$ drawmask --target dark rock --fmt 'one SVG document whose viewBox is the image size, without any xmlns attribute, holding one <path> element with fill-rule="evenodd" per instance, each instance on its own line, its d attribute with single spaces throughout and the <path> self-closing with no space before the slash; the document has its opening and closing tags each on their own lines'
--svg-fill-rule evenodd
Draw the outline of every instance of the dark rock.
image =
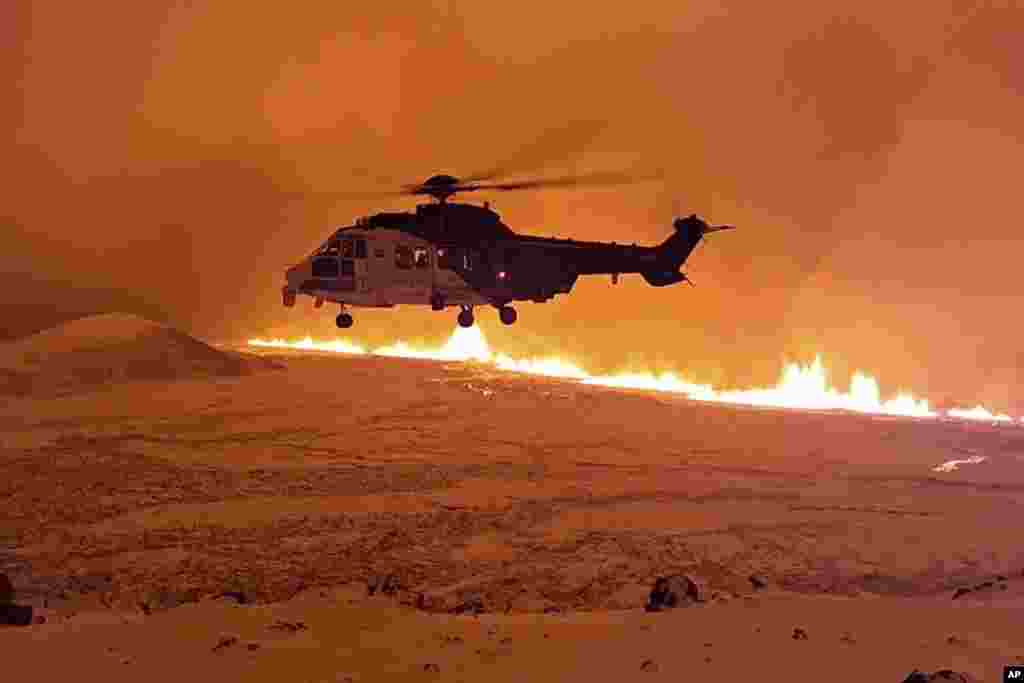
<svg viewBox="0 0 1024 683">
<path fill-rule="evenodd" d="M 238 644 L 238 638 L 234 636 L 224 636 L 219 639 L 217 644 L 212 649 L 213 652 L 218 652 Z"/>
<path fill-rule="evenodd" d="M 197 602 L 199 595 L 198 590 L 180 591 L 176 591 L 164 588 L 161 588 L 148 593 L 139 604 L 140 609 L 147 615 L 151 614 L 155 612 L 174 608 L 190 602 Z"/>
<path fill-rule="evenodd" d="M 804 629 L 800 628 L 794 628 L 792 636 L 793 640 L 807 640 L 809 637 L 807 633 Z"/>
<path fill-rule="evenodd" d="M 0 625 L 25 626 L 32 624 L 33 620 L 33 607 L 26 605 L 5 604 L 0 606 Z"/>
<path fill-rule="evenodd" d="M 385 595 L 393 595 L 399 592 L 403 588 L 398 577 L 392 574 L 386 575 L 375 575 L 370 577 L 367 582 L 367 587 L 368 595 L 372 596 L 378 593 Z"/>
<path fill-rule="evenodd" d="M 268 627 L 271 630 L 283 631 L 293 633 L 309 629 L 304 622 L 299 621 L 295 622 L 291 622 L 279 620 L 275 622 Z"/>
<path fill-rule="evenodd" d="M 658 667 L 656 663 L 652 660 L 645 660 L 640 667 L 641 671 L 650 672 L 654 672 L 658 671 Z"/>
<path fill-rule="evenodd" d="M 856 641 L 852 635 L 848 633 L 844 633 L 840 638 L 841 642 L 848 644 L 856 644 Z"/>
<path fill-rule="evenodd" d="M 241 605 L 249 604 L 251 600 L 245 592 L 241 591 L 227 591 L 214 596 L 214 599 L 226 599 L 231 600 Z"/>
<path fill-rule="evenodd" d="M 258 643 L 251 642 L 253 643 L 248 643 L 246 646 L 248 650 L 253 651 L 260 649 L 261 645 Z"/>
<path fill-rule="evenodd" d="M 767 587 L 767 581 L 759 575 L 751 575 L 748 579 L 754 590 L 759 590 Z"/>
<path fill-rule="evenodd" d="M 440 668 L 438 664 L 434 663 L 428 663 L 424 665 L 423 669 L 425 672 L 438 673 L 440 672 Z"/>
<path fill-rule="evenodd" d="M 559 606 L 555 605 L 548 605 L 543 610 L 543 614 L 560 614 L 564 612 L 563 608 Z"/>
<path fill-rule="evenodd" d="M 994 584 L 994 581 L 987 581 L 982 583 L 975 586 L 975 590 L 982 590 L 987 588 L 991 588 Z"/>
<path fill-rule="evenodd" d="M 685 606 L 703 601 L 700 590 L 696 582 L 688 576 L 682 575 L 674 575 L 666 577 L 657 578 L 648 600 L 645 610 L 652 612 L 670 608 Z"/>
<path fill-rule="evenodd" d="M 5 605 L 13 603 L 15 594 L 13 584 L 10 579 L 6 574 L 0 573 L 0 605 Z"/>
<path fill-rule="evenodd" d="M 417 593 L 413 603 L 417 609 L 432 612 L 447 612 L 451 610 L 452 602 L 448 596 L 444 594 Z"/>
<path fill-rule="evenodd" d="M 946 681 L 957 683 L 973 683 L 975 679 L 968 674 L 957 672 L 950 670 L 940 670 L 936 671 L 931 674 L 927 674 L 919 670 L 915 670 L 904 679 L 903 683 L 929 683 Z"/>
<path fill-rule="evenodd" d="M 1004 581 L 1002 582 L 1008 581 L 1008 577 L 1004 575 L 997 575 L 996 578 L 997 581 Z"/>
<path fill-rule="evenodd" d="M 955 635 L 949 635 L 946 640 L 947 644 L 955 646 L 962 646 L 967 645 L 967 640 L 962 639 Z"/>
<path fill-rule="evenodd" d="M 966 594 L 970 593 L 972 589 L 970 588 L 957 588 L 952 597 L 954 600 L 959 598 Z"/>
<path fill-rule="evenodd" d="M 482 614 L 485 610 L 485 606 L 482 597 L 476 594 L 469 594 L 452 610 L 456 614 Z"/>
<path fill-rule="evenodd" d="M 77 574 L 69 577 L 67 581 L 67 589 L 82 594 L 87 594 L 95 592 L 100 592 L 109 590 L 113 582 L 113 577 L 106 574 Z"/>
<path fill-rule="evenodd" d="M 956 672 L 951 670 L 939 670 L 931 674 L 928 679 L 930 682 L 935 681 L 952 681 L 956 683 L 972 683 L 974 679 L 968 674 L 960 672 Z"/>
</svg>

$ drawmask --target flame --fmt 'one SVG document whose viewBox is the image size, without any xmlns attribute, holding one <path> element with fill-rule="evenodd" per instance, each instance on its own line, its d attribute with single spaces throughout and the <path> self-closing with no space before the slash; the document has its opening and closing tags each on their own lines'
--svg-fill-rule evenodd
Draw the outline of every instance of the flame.
<svg viewBox="0 0 1024 683">
<path fill-rule="evenodd" d="M 965 459 L 958 459 L 945 462 L 933 468 L 933 471 L 938 472 L 947 473 L 955 471 L 963 464 L 979 464 L 984 462 L 988 459 L 984 456 L 971 456 Z"/>
<path fill-rule="evenodd" d="M 952 409 L 947 413 L 951 417 L 967 420 L 971 420 L 1001 422 L 1012 422 L 1013 418 L 1008 415 L 1002 414 L 994 414 L 981 406 L 977 406 L 969 410 Z"/>
<path fill-rule="evenodd" d="M 373 354 L 382 356 L 438 360 L 445 361 L 474 361 L 486 363 L 491 361 L 492 354 L 484 337 L 479 328 L 475 326 L 470 328 L 457 328 L 445 344 L 438 350 L 416 349 L 403 342 L 398 343 L 375 350 Z"/>
<path fill-rule="evenodd" d="M 995 414 L 980 406 L 969 410 L 951 409 L 943 415 L 930 409 L 928 402 L 903 391 L 888 400 L 882 399 L 878 383 L 873 377 L 859 372 L 853 375 L 849 390 L 844 392 L 830 386 L 825 368 L 819 355 L 811 365 L 787 364 L 776 387 L 741 390 L 716 390 L 711 386 L 691 382 L 674 374 L 628 373 L 594 376 L 574 363 L 558 358 L 515 359 L 503 354 L 493 352 L 478 326 L 467 328 L 458 327 L 440 349 L 422 349 L 400 342 L 370 351 L 359 345 L 345 340 L 315 341 L 310 337 L 297 341 L 251 339 L 248 344 L 255 347 L 290 349 L 435 360 L 453 362 L 474 362 L 491 364 L 500 370 L 577 380 L 584 384 L 679 393 L 699 401 L 777 408 L 851 411 L 861 413 L 926 418 L 948 417 L 953 419 L 985 421 L 995 423 L 1012 423 L 1015 419 L 1003 414 Z"/>
<path fill-rule="evenodd" d="M 248 341 L 249 346 L 299 350 L 354 354 L 363 354 L 367 353 L 365 348 L 347 341 L 339 340 L 328 342 L 315 341 L 309 336 L 297 342 L 290 342 L 283 339 L 262 340 L 254 339 Z"/>
</svg>

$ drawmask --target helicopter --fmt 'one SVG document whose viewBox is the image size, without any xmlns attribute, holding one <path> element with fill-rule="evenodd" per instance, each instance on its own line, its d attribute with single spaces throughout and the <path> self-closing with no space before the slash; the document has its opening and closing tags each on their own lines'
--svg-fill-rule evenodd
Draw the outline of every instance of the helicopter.
<svg viewBox="0 0 1024 683">
<path fill-rule="evenodd" d="M 695 214 L 673 220 L 674 233 L 658 246 L 642 246 L 552 238 L 515 233 L 485 201 L 482 206 L 449 201 L 455 194 L 489 190 L 503 191 L 590 184 L 615 184 L 637 180 L 613 173 L 509 182 L 487 182 L 485 177 L 458 178 L 440 173 L 389 195 L 430 197 L 433 201 L 417 205 L 412 212 L 383 212 L 358 218 L 352 225 L 339 228 L 308 257 L 286 270 L 282 296 L 283 306 L 293 308 L 299 295 L 313 297 L 315 309 L 329 301 L 340 306 L 336 327 L 346 329 L 354 326 L 349 307 L 389 308 L 398 305 L 429 305 L 434 311 L 459 306 L 457 321 L 461 327 L 473 327 L 476 306 L 494 306 L 503 325 L 513 325 L 519 316 L 511 304 L 518 301 L 546 302 L 557 294 L 569 294 L 580 275 L 610 275 L 614 285 L 622 274 L 639 274 L 652 286 L 659 287 L 691 281 L 680 269 L 705 235 L 734 226 L 711 226 Z"/>
</svg>

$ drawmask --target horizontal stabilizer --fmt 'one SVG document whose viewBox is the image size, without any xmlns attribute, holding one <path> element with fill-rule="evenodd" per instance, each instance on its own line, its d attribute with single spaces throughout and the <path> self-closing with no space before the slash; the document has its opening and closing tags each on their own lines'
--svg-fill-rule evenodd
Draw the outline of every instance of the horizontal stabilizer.
<svg viewBox="0 0 1024 683">
<path fill-rule="evenodd" d="M 687 280 L 686 275 L 678 271 L 645 271 L 640 274 L 651 286 L 661 287 L 675 284 Z"/>
</svg>

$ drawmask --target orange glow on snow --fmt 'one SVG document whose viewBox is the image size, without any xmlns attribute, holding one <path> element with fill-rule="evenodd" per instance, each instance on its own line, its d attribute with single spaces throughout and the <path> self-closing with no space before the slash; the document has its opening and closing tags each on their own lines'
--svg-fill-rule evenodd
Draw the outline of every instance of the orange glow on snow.
<svg viewBox="0 0 1024 683">
<path fill-rule="evenodd" d="M 776 387 L 741 390 L 717 390 L 708 385 L 696 384 L 673 374 L 625 373 L 603 376 L 592 375 L 577 365 L 557 357 L 525 359 L 514 359 L 504 354 L 493 352 L 478 325 L 468 328 L 457 327 L 445 344 L 435 349 L 417 348 L 403 342 L 371 350 L 347 341 L 315 341 L 310 337 L 297 341 L 251 339 L 248 344 L 255 347 L 358 354 L 457 362 L 475 362 L 491 364 L 501 370 L 544 376 L 578 380 L 590 385 L 681 393 L 693 400 L 763 407 L 818 410 L 839 410 L 873 414 L 928 418 L 941 417 L 924 400 L 903 392 L 887 400 L 882 399 L 878 383 L 873 377 L 858 372 L 854 374 L 848 391 L 840 391 L 829 384 L 827 373 L 819 356 L 811 365 L 787 364 Z M 1014 422 L 1010 416 L 993 413 L 979 406 L 970 410 L 951 409 L 944 415 L 949 418 L 992 422 Z"/>
</svg>

